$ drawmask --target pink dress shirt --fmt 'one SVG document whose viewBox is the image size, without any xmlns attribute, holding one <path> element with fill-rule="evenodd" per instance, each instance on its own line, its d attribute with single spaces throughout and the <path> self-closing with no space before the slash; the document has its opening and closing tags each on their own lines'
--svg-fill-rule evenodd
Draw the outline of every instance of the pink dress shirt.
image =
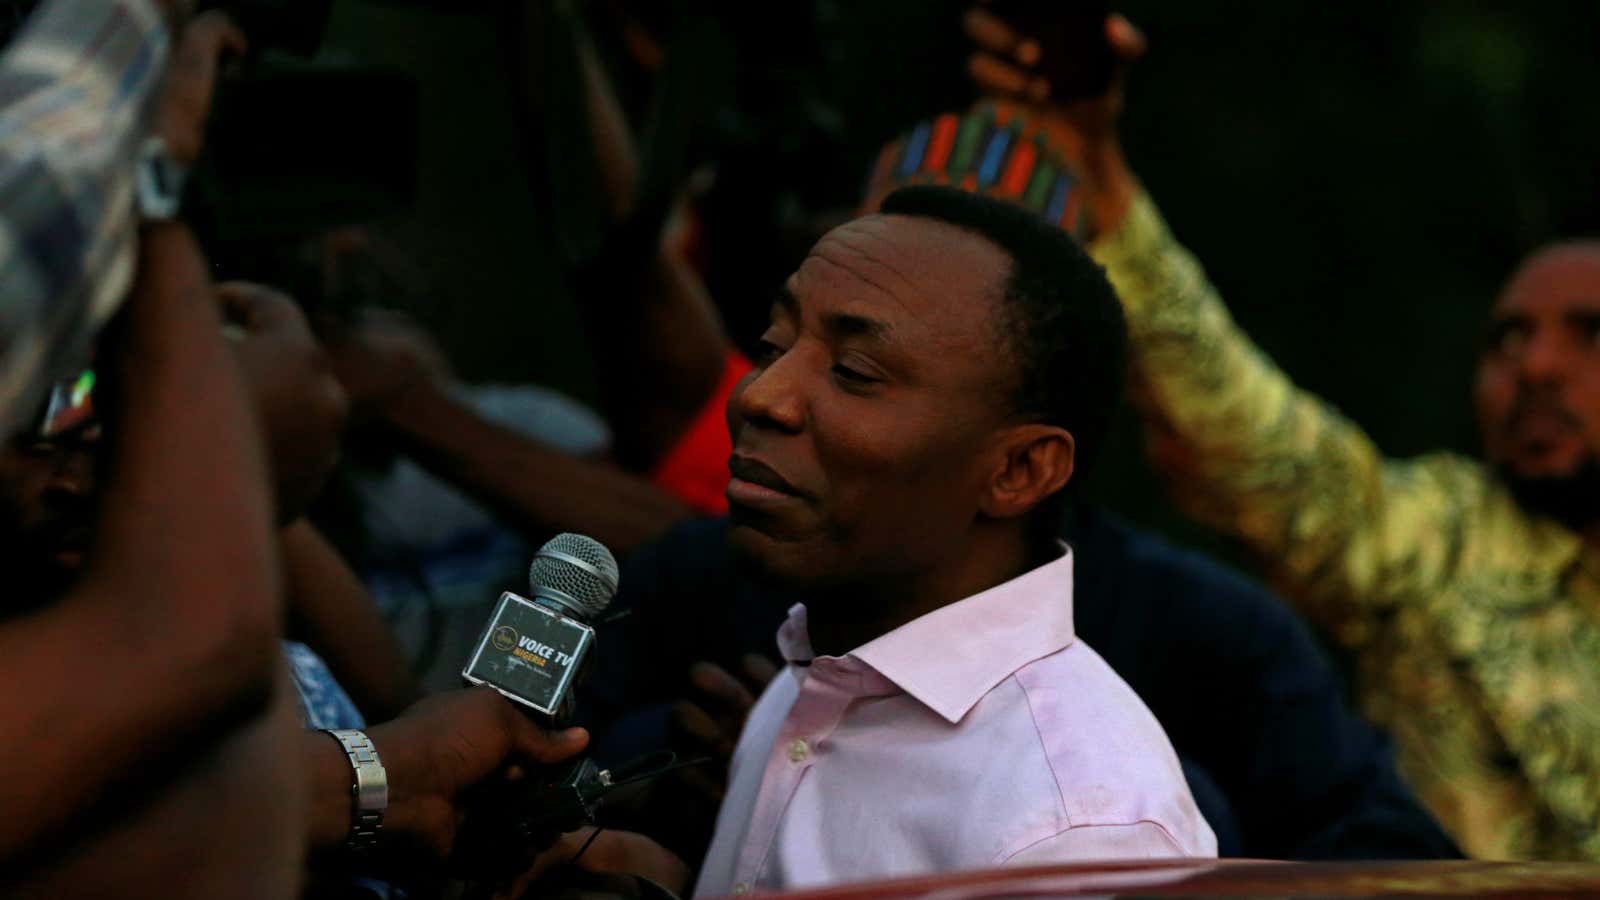
<svg viewBox="0 0 1600 900">
<path fill-rule="evenodd" d="M 1163 857 L 1215 857 L 1216 839 L 1196 807 L 1168 739 L 1146 706 L 1094 651 L 1074 638 L 1072 606 L 1072 557 L 1069 551 L 1059 559 L 994 588 L 934 611 L 839 657 L 811 657 L 804 605 L 796 605 L 778 634 L 779 648 L 788 664 L 753 707 L 733 756 L 729 787 L 695 894 L 707 897 L 1015 864 Z"/>
</svg>

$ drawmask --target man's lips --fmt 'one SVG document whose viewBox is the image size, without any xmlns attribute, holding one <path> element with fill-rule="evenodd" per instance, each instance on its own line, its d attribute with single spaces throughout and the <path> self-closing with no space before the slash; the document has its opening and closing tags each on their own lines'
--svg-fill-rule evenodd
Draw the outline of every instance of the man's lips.
<svg viewBox="0 0 1600 900">
<path fill-rule="evenodd" d="M 751 457 L 735 453 L 729 458 L 729 467 L 732 475 L 727 490 L 730 502 L 753 506 L 763 506 L 804 498 L 804 494 L 771 467 Z"/>
<path fill-rule="evenodd" d="M 86 526 L 63 527 L 50 535 L 44 544 L 50 557 L 58 564 L 74 567 L 80 565 L 86 557 L 92 537 L 92 530 Z"/>
<path fill-rule="evenodd" d="M 1550 404 L 1519 405 L 1506 420 L 1506 432 L 1516 443 L 1530 449 L 1546 449 L 1551 445 L 1581 434 L 1582 426 L 1571 412 L 1559 406 Z"/>
</svg>

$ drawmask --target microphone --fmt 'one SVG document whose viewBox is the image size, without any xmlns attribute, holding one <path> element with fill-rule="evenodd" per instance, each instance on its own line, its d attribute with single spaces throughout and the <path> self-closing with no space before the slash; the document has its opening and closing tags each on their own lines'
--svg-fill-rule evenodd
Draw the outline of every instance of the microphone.
<svg viewBox="0 0 1600 900">
<path fill-rule="evenodd" d="M 575 702 L 574 685 L 586 667 L 595 634 L 592 626 L 606 610 L 619 587 L 619 568 L 612 554 L 598 540 L 566 532 L 551 539 L 534 555 L 529 574 L 531 598 L 504 592 L 461 676 L 470 684 L 490 686 L 511 700 L 545 715 L 552 726 L 571 720 Z"/>
</svg>

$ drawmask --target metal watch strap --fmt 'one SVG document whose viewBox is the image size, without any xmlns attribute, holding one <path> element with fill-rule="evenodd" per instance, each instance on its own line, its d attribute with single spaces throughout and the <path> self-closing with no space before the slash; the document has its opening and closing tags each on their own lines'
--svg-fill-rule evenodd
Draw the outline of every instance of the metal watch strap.
<svg viewBox="0 0 1600 900">
<path fill-rule="evenodd" d="M 340 743 L 351 762 L 354 778 L 352 786 L 352 820 L 346 848 L 358 852 L 372 848 L 376 844 L 388 803 L 388 789 L 386 771 L 382 765 L 374 745 L 362 731 L 350 729 L 328 729 L 324 732 Z"/>
</svg>

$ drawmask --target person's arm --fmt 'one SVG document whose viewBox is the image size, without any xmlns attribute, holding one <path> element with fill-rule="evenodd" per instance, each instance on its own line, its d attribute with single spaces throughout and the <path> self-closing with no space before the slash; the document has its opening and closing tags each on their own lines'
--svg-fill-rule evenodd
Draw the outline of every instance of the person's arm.
<svg viewBox="0 0 1600 900">
<path fill-rule="evenodd" d="M 690 514 L 685 506 L 654 485 L 607 462 L 575 458 L 486 418 L 463 399 L 425 335 L 402 317 L 370 311 L 353 322 L 330 331 L 326 337 L 333 368 L 348 394 L 353 421 L 385 430 L 397 446 L 435 476 L 463 490 L 537 541 L 559 530 L 589 534 L 620 555 L 658 535 Z"/>
<path fill-rule="evenodd" d="M 432 696 L 390 721 L 366 731 L 386 771 L 390 800 L 382 828 L 382 842 L 403 853 L 420 851 L 441 860 L 451 851 L 464 807 L 462 793 L 510 765 L 553 764 L 584 750 L 588 736 L 581 728 L 547 733 L 500 695 L 489 688 L 473 688 Z M 352 767 L 341 745 L 322 732 L 306 732 L 300 744 L 308 792 L 306 832 L 313 853 L 337 851 L 346 841 L 351 822 Z"/>
<path fill-rule="evenodd" d="M 1145 421 L 1150 449 L 1176 499 L 1200 520 L 1243 539 L 1268 568 L 1272 578 L 1342 640 L 1356 643 L 1373 614 L 1405 598 L 1424 595 L 1447 575 L 1451 542 L 1418 540 L 1431 530 L 1446 533 L 1456 508 L 1476 494 L 1473 471 L 1441 461 L 1406 463 L 1386 460 L 1364 431 L 1322 400 L 1298 388 L 1236 325 L 1196 260 L 1173 239 L 1149 198 L 1140 194 L 1121 227 L 1093 249 L 1124 302 L 1133 352 L 1135 403 Z"/>
<path fill-rule="evenodd" d="M 280 540 L 287 594 L 290 636 L 307 644 L 326 662 L 330 670 L 370 723 L 390 720 L 423 697 L 424 692 L 390 623 L 383 617 L 371 595 L 341 557 L 313 525 L 302 519 L 282 529 Z"/>
<path fill-rule="evenodd" d="M 620 555 L 658 536 L 689 514 L 682 504 L 643 479 L 606 462 L 580 459 L 550 448 L 486 418 L 455 397 L 447 386 L 429 381 L 419 384 L 389 410 L 386 421 L 406 452 L 436 476 L 461 488 L 516 526 L 534 535 L 568 530 L 590 535 Z"/>
<path fill-rule="evenodd" d="M 731 347 L 720 318 L 699 274 L 662 237 L 661 208 L 639 208 L 640 153 L 606 73 L 581 23 L 571 24 L 583 94 L 583 109 L 610 232 L 596 259 L 586 262 L 576 281 L 580 308 L 608 422 L 614 431 L 616 458 L 633 471 L 648 472 L 668 453 L 716 391 Z M 526 5 L 522 12 L 523 44 L 520 55 L 526 68 L 538 60 L 539 30 L 562 26 L 553 17 L 569 14 Z M 529 84 L 523 93 L 528 99 L 527 118 L 541 120 L 540 85 Z M 523 76 L 531 81 L 539 76 L 530 68 Z"/>
<path fill-rule="evenodd" d="M 1365 641 L 1378 611 L 1405 598 L 1424 596 L 1448 573 L 1450 541 L 1416 541 L 1417 534 L 1447 528 L 1456 506 L 1482 482 L 1472 469 L 1438 461 L 1415 464 L 1387 462 L 1363 431 L 1318 398 L 1302 391 L 1240 331 L 1196 260 L 1178 244 L 1128 168 L 1115 131 L 1122 98 L 1120 79 L 1107 96 L 1061 106 L 1038 103 L 1018 107 L 1020 114 L 1036 117 L 1084 180 L 1098 241 L 1091 252 L 1105 268 L 1124 305 L 1131 340 L 1134 399 L 1147 424 L 1152 452 L 1179 502 L 1207 524 L 1244 539 L 1290 596 L 1347 644 Z M 973 61 L 973 73 L 990 90 L 1015 93 L 1032 83 L 997 55 L 1027 56 L 1026 42 L 977 10 L 969 14 L 968 31 L 989 51 Z M 1106 35 L 1124 62 L 1143 53 L 1143 40 L 1124 19 L 1111 17 Z"/>
<path fill-rule="evenodd" d="M 265 465 L 252 411 L 222 337 L 204 262 L 189 232 L 179 224 L 148 227 L 141 236 L 140 275 L 108 370 L 116 417 L 112 424 L 111 455 L 92 555 L 81 580 L 59 604 L 0 627 L 0 660 L 6 683 L 20 687 L 0 697 L 0 807 L 0 859 L 6 859 L 84 811 L 111 786 L 201 748 L 262 711 L 273 694 L 282 612 Z"/>
<path fill-rule="evenodd" d="M 502 696 L 487 688 L 473 688 L 430 697 L 387 723 L 366 731 L 386 771 L 390 800 L 381 829 L 379 854 L 360 863 L 367 874 L 389 878 L 412 872 L 438 872 L 438 864 L 452 855 L 463 821 L 479 803 L 508 802 L 513 792 L 487 790 L 496 779 L 567 760 L 585 748 L 588 735 L 580 728 L 551 733 L 540 728 Z M 529 883 L 584 851 L 578 866 L 592 872 L 633 873 L 680 890 L 687 879 L 687 869 L 676 857 L 642 835 L 604 830 L 589 847 L 592 828 L 564 835 L 550 848 L 528 847 L 525 860 L 504 860 L 507 869 L 523 868 L 513 890 L 495 895 L 520 897 Z M 323 732 L 303 733 L 300 749 L 308 796 L 305 831 L 315 862 L 339 862 L 351 822 L 352 769 L 344 748 Z"/>
<path fill-rule="evenodd" d="M 162 76 L 170 35 L 163 14 L 180 3 L 145 0 L 52 0 L 41 5 L 0 57 L 0 231 L 0 291 L 5 311 L 0 336 L 0 429 L 9 434 L 30 412 L 47 385 L 67 364 L 81 363 L 87 337 L 105 322 L 126 294 L 133 275 L 136 242 L 132 211 L 134 173 L 151 99 Z"/>
</svg>

